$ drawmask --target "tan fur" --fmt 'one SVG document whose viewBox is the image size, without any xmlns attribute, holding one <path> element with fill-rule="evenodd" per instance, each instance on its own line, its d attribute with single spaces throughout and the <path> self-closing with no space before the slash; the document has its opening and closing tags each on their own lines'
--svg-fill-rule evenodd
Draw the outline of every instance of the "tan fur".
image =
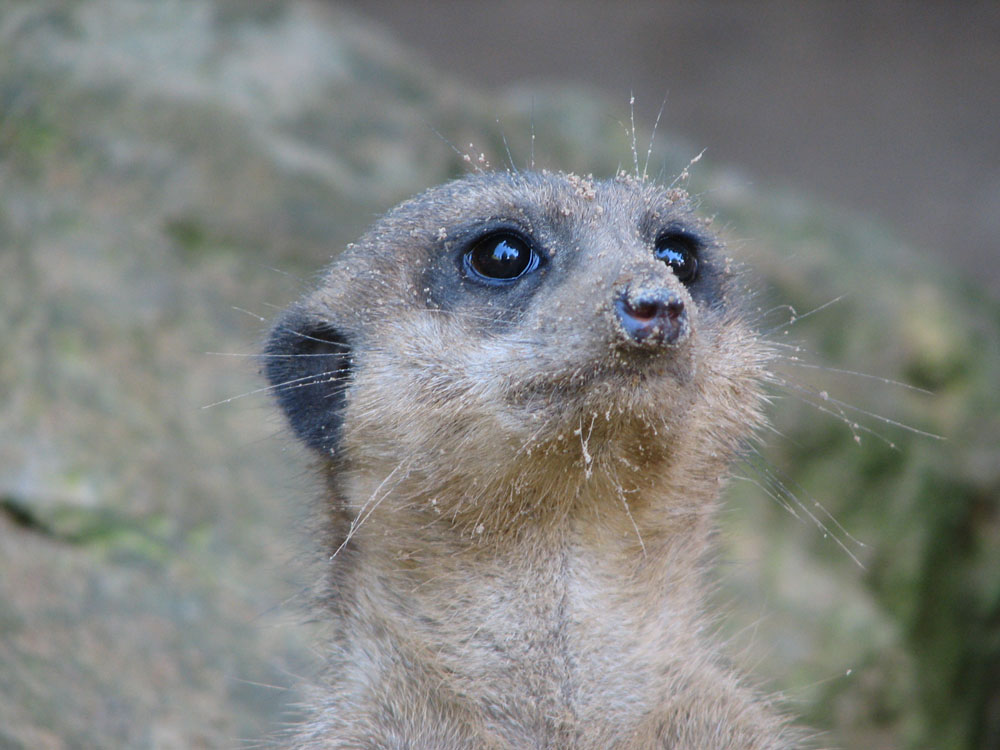
<svg viewBox="0 0 1000 750">
<path fill-rule="evenodd" d="M 799 746 L 777 712 L 727 668 L 707 630 L 702 572 L 717 497 L 731 459 L 761 421 L 759 386 L 767 352 L 741 316 L 739 291 L 720 244 L 692 214 L 685 195 L 627 177 L 596 183 L 569 175 L 491 174 L 469 177 L 427 192 L 393 210 L 331 266 L 319 287 L 278 324 L 269 354 L 287 356 L 281 342 L 310 335 L 301 322 L 327 324 L 349 340 L 351 372 L 342 384 L 341 433 L 320 463 L 329 480 L 329 593 L 321 615 L 335 626 L 327 668 L 294 745 L 306 748 L 670 748 L 681 750 L 787 748 Z M 513 220 L 552 255 L 536 293 L 510 310 L 504 296 L 475 288 L 452 263 L 478 224 Z M 614 314 L 612 301 L 623 289 L 667 289 L 682 296 L 689 329 L 678 344 L 642 349 L 630 344 Z M 701 232 L 708 285 L 695 297 L 652 252 L 650 236 L 673 221 Z M 311 380 L 293 398 L 292 420 L 333 401 L 307 402 Z M 291 365 L 270 374 L 278 390 L 297 378 Z"/>
</svg>

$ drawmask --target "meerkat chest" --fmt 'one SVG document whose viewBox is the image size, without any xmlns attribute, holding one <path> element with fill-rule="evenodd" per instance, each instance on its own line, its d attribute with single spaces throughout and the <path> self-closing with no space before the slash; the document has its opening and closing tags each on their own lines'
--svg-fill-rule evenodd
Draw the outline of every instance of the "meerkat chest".
<svg viewBox="0 0 1000 750">
<path fill-rule="evenodd" d="M 624 723 L 635 721 L 652 708 L 661 692 L 656 685 L 681 647 L 679 634 L 690 630 L 690 624 L 680 622 L 688 610 L 669 596 L 647 594 L 637 580 L 623 581 L 610 566 L 595 563 L 593 551 L 568 545 L 534 556 L 527 550 L 513 557 L 468 562 L 409 583 L 408 618 L 400 629 L 411 643 L 436 644 L 433 649 L 419 649 L 431 663 L 430 670 L 441 675 L 450 692 L 475 698 L 488 712 L 494 708 L 541 733 L 556 732 L 560 726 L 578 728 L 587 722 Z"/>
</svg>

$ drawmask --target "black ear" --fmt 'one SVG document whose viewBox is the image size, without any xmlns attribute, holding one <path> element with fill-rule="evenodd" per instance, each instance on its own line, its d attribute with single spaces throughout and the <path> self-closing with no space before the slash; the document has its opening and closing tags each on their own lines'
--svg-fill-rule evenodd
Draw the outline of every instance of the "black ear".
<svg viewBox="0 0 1000 750">
<path fill-rule="evenodd" d="M 284 314 L 272 330 L 265 352 L 265 373 L 294 431 L 309 447 L 325 456 L 334 455 L 339 443 L 347 390 L 353 373 L 351 347 L 345 335 L 334 326 L 298 308 L 292 308 Z"/>
</svg>

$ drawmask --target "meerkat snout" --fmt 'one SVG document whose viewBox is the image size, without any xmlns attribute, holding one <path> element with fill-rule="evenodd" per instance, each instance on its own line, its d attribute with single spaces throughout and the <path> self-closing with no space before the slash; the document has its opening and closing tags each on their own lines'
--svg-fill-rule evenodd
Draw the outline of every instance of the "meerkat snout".
<svg viewBox="0 0 1000 750">
<path fill-rule="evenodd" d="M 678 294 L 671 290 L 661 288 L 636 292 L 627 290 L 615 300 L 615 309 L 618 321 L 629 342 L 639 345 L 655 346 L 680 344 L 687 337 L 689 329 L 684 302 Z"/>
</svg>

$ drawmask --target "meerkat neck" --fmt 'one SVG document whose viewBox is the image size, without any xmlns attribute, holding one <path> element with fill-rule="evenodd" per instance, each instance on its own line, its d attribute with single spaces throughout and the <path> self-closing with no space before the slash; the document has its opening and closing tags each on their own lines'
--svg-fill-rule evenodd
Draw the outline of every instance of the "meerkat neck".
<svg viewBox="0 0 1000 750">
<path fill-rule="evenodd" d="M 384 516 L 359 530 L 347 549 L 349 574 L 339 597 L 347 644 L 344 662 L 375 662 L 379 669 L 347 669 L 359 682 L 358 690 L 380 691 L 388 684 L 430 690 L 468 706 L 502 706 L 506 718 L 496 720 L 498 734 L 529 725 L 528 736 L 558 737 L 554 746 L 574 746 L 578 738 L 559 734 L 590 725 L 615 726 L 638 722 L 662 701 L 664 676 L 682 668 L 681 661 L 703 651 L 695 635 L 702 630 L 700 568 L 709 519 L 703 514 L 677 516 L 673 527 L 637 532 L 644 510 L 634 524 L 625 513 L 594 512 L 566 519 L 562 524 L 529 524 L 501 541 L 487 534 L 463 533 L 443 519 L 420 527 L 405 519 L 389 531 Z M 628 695 L 630 700 L 620 705 L 608 705 L 608 694 Z M 490 736 L 489 720 L 478 736 Z"/>
<path fill-rule="evenodd" d="M 505 626 L 512 631 L 534 627 L 512 613 L 518 610 L 514 603 L 536 598 L 594 610 L 581 623 L 597 624 L 602 612 L 619 619 L 626 611 L 637 620 L 647 617 L 656 622 L 664 608 L 674 613 L 692 613 L 699 608 L 701 568 L 708 546 L 714 501 L 703 501 L 696 507 L 636 492 L 628 497 L 617 493 L 597 499 L 588 497 L 558 514 L 521 508 L 521 516 L 504 527 L 486 514 L 458 519 L 448 516 L 434 497 L 407 493 L 411 501 L 405 508 L 382 503 L 361 516 L 366 520 L 347 532 L 349 553 L 364 560 L 349 567 L 368 600 L 387 599 L 408 603 L 403 608 L 386 607 L 382 600 L 372 610 L 374 617 L 388 611 L 400 622 L 428 619 L 428 612 L 440 613 L 445 599 L 462 603 L 448 615 L 449 628 L 464 620 L 475 630 L 490 619 L 484 614 L 497 600 L 511 603 L 505 615 Z M 548 627 L 562 627 L 555 620 Z"/>
</svg>

